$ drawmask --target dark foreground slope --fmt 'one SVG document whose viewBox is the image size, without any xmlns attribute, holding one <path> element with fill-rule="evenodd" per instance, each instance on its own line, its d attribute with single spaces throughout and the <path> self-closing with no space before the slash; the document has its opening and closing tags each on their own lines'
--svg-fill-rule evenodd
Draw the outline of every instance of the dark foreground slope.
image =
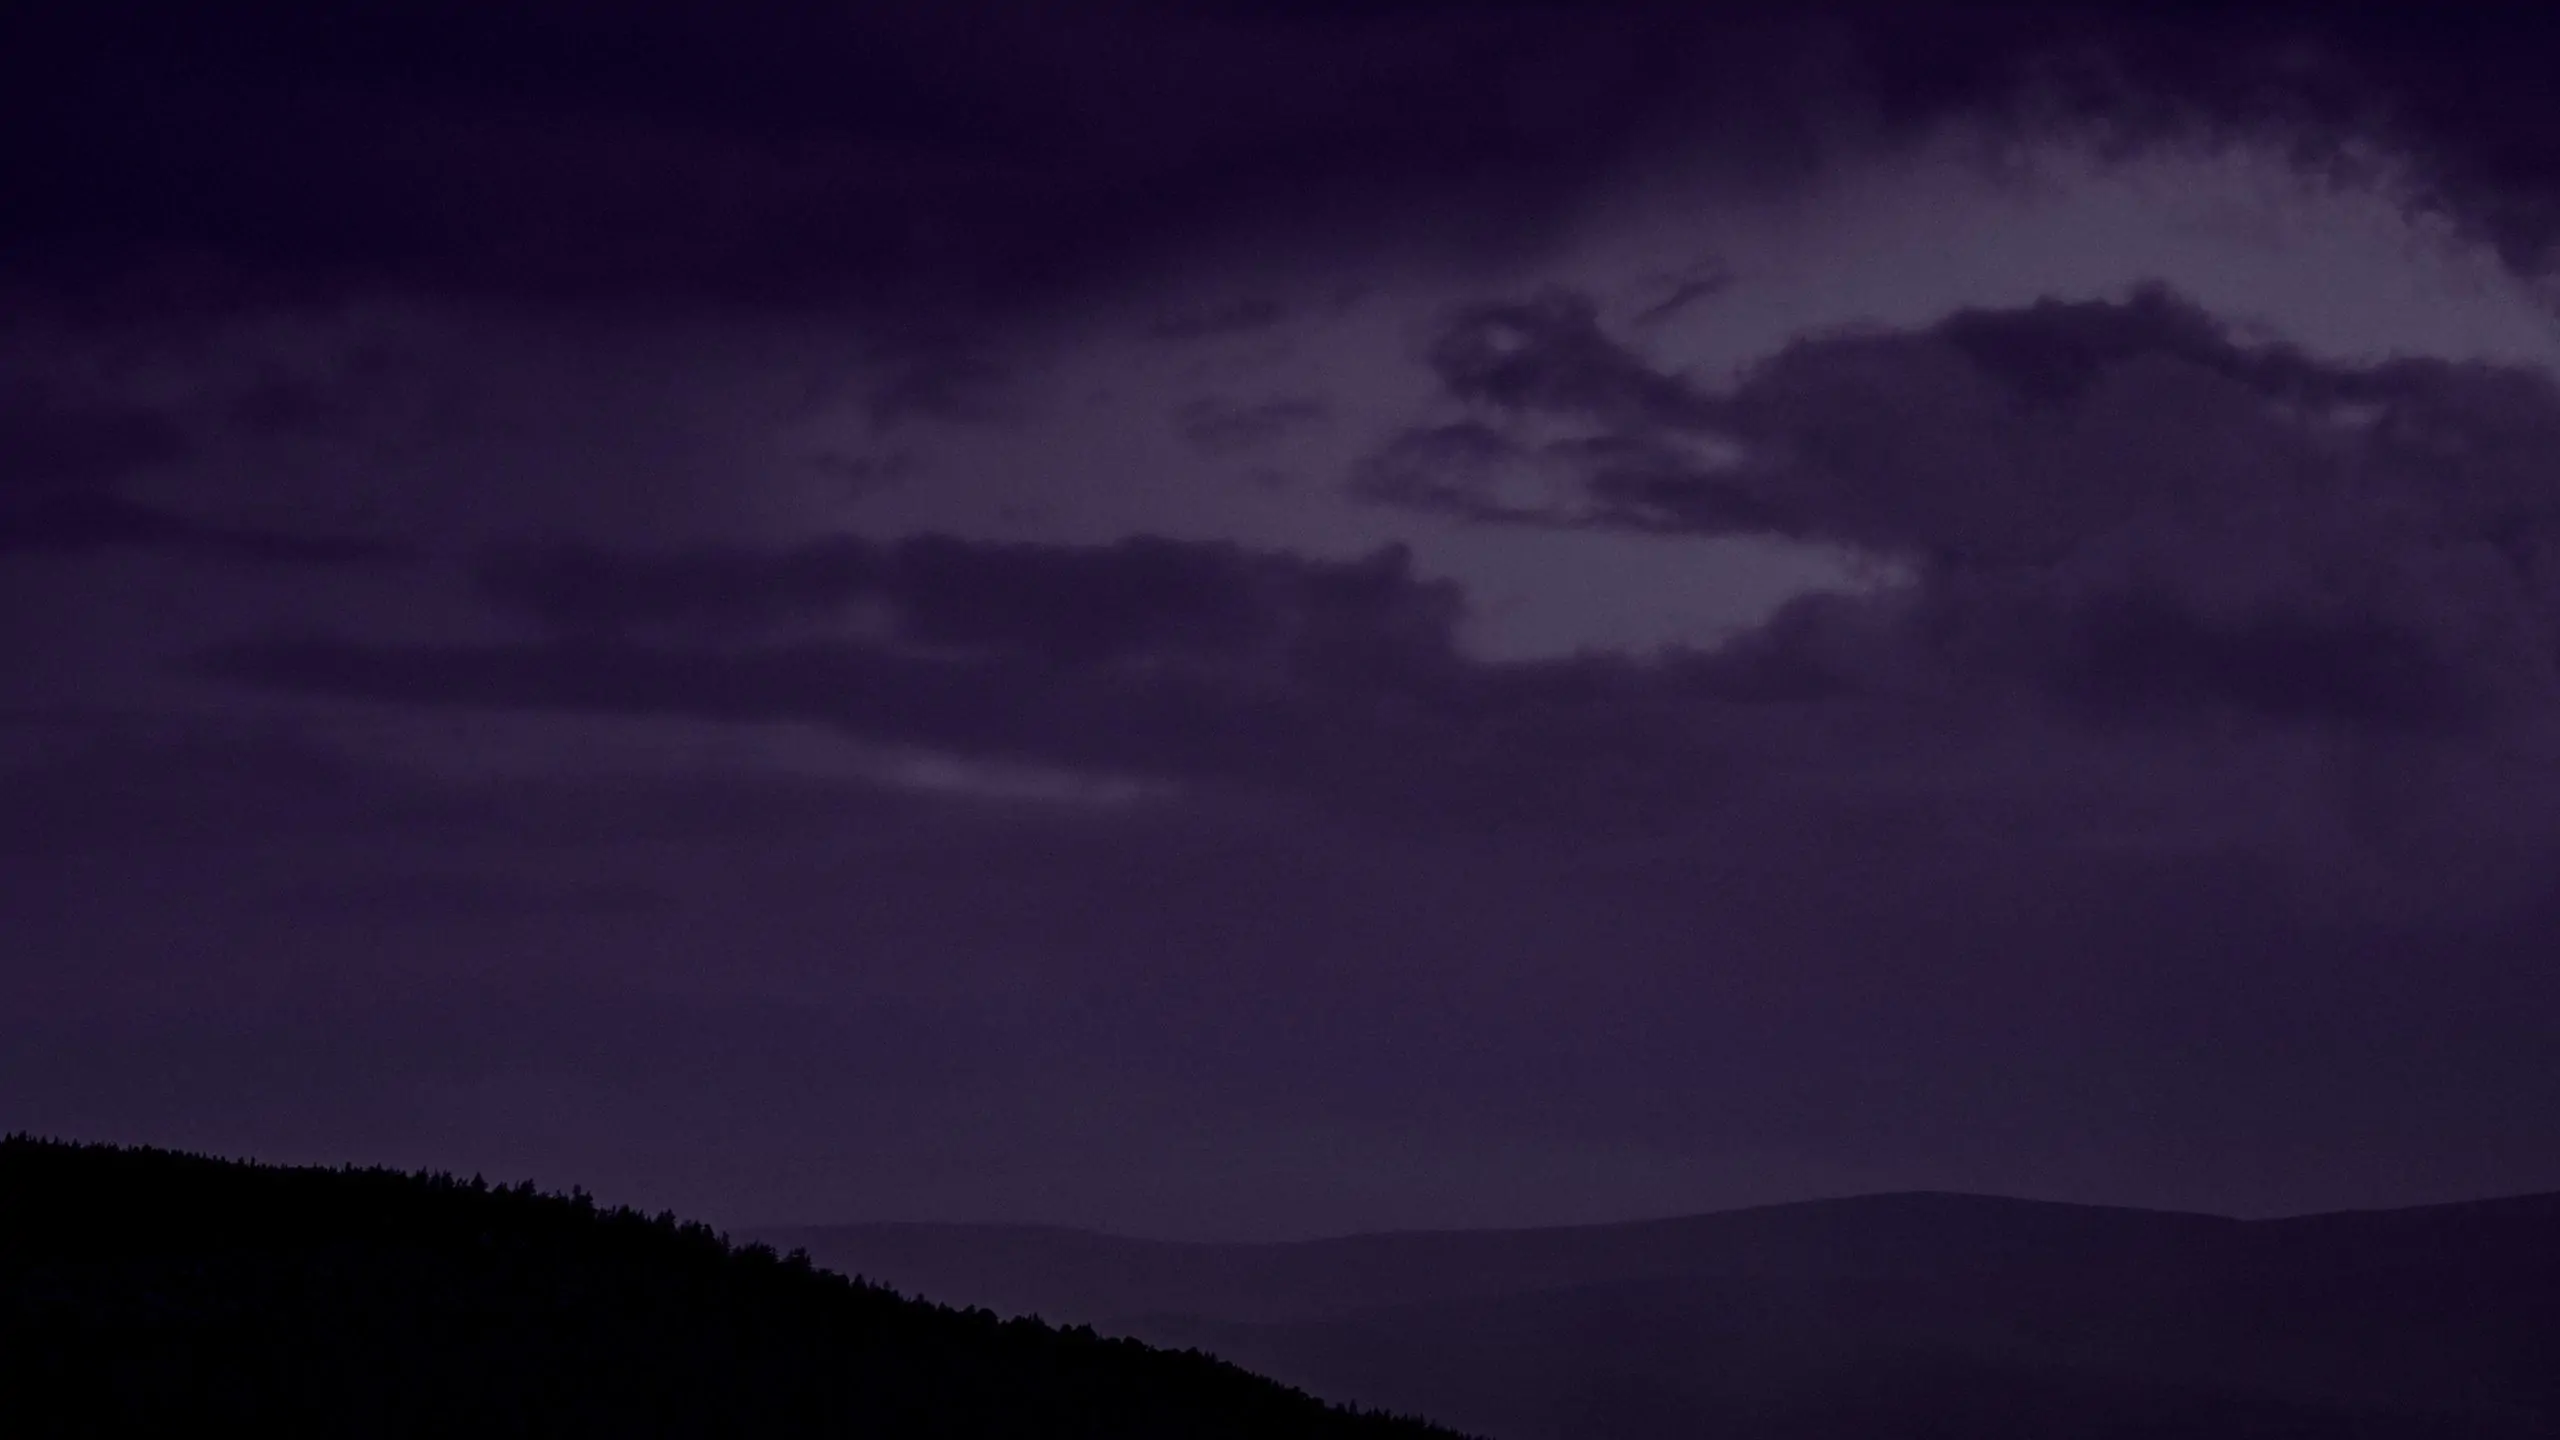
<svg viewBox="0 0 2560 1440">
<path fill-rule="evenodd" d="M 1944 1195 L 1885 1195 L 1613 1226 L 1382 1235 L 1285 1245 L 1170 1245 L 1048 1230 L 876 1225 L 790 1232 L 823 1262 L 983 1304 L 1029 1303 L 1046 1315 L 1207 1350 L 1326 1394 L 1420 1412 L 1511 1440 L 1616 1440 L 2068 1437 L 2072 1440 L 2560 1440 L 2560 1196 L 2268 1221 Z"/>
<path fill-rule="evenodd" d="M 818 1435 L 881 1437 L 1305 1437 L 1309 1440 L 1420 1440 L 1452 1434 L 1415 1422 L 1343 1411 L 1211 1359 L 910 1300 L 754 1247 L 736 1250 L 707 1228 L 518 1188 L 390 1172 L 255 1166 L 156 1151 L 9 1139 L 0 1142 L 0 1434 L 199 1433 L 219 1424 L 263 1434 Z"/>
</svg>

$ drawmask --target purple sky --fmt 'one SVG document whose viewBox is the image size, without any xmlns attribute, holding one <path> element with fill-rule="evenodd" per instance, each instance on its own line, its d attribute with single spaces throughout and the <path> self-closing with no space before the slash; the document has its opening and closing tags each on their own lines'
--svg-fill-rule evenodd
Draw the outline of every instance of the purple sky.
<svg viewBox="0 0 2560 1440">
<path fill-rule="evenodd" d="M 1785 21 L 1634 3 L 606 4 L 169 6 L 96 2 L 0 19 L 0 1129 L 518 1175 L 734 1224 L 888 1218 L 1038 1220 L 1193 1238 L 1604 1219 L 1914 1186 L 2267 1213 L 2560 1186 L 2560 403 L 2550 258 L 2560 219 L 2560 114 L 2541 73 L 2560 22 L 2382 7 L 1787 7 Z"/>
</svg>

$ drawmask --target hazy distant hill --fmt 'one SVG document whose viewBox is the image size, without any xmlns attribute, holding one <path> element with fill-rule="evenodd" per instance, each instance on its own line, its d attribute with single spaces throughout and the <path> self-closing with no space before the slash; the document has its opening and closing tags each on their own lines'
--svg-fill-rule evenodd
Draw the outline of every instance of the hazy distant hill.
<svg viewBox="0 0 2560 1440">
<path fill-rule="evenodd" d="M 508 1187 L 391 1172 L 251 1166 L 151 1150 L 79 1147 L 13 1138 L 0 1142 L 0 1434 L 637 1435 L 964 1437 L 1419 1439 L 1452 1434 L 1412 1421 L 1348 1413 L 1207 1358 L 912 1301 L 756 1248 L 734 1249 L 707 1228 Z"/>
<path fill-rule="evenodd" d="M 1519 1440 L 1577 1437 L 2140 1437 L 2498 1437 L 2560 1437 L 2560 1196 L 2262 1222 L 1951 1195 L 1896 1195 L 1773 1207 L 1638 1224 L 1495 1232 L 1414 1233 L 1279 1245 L 1177 1245 L 1030 1228 L 853 1225 L 776 1233 L 824 1264 L 966 1301 L 1205 1348 L 1290 1382 Z"/>
</svg>

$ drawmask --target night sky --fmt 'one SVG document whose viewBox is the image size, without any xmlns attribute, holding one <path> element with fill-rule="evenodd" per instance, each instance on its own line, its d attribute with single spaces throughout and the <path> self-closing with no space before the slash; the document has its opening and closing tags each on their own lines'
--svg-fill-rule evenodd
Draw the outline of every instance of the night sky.
<svg viewBox="0 0 2560 1440">
<path fill-rule="evenodd" d="M 1495 3 L 821 5 L 802 0 L 176 6 L 89 0 L 0 15 L 0 1128 L 254 1156 L 487 1171 L 738 1225 L 880 1219 L 1031 1220 L 1187 1239 L 1604 1220 L 1911 1187 L 2270 1214 L 2560 1187 L 2560 290 L 2560 26 L 2523 7 L 1799 6 Z"/>
</svg>

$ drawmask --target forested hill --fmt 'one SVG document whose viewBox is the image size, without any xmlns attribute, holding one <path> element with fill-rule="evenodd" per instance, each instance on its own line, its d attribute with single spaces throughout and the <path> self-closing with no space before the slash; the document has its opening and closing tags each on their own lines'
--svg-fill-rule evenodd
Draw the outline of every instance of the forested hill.
<svg viewBox="0 0 2560 1440">
<path fill-rule="evenodd" d="M 1417 1421 L 1345 1411 L 1207 1357 L 912 1300 L 756 1246 L 736 1248 L 707 1227 L 515 1186 L 377 1170 L 272 1167 L 159 1151 L 11 1138 L 0 1140 L 0 1434 L 182 1432 L 249 1423 L 265 1434 L 637 1435 L 979 1437 L 1423 1440 L 1455 1434 Z"/>
</svg>

